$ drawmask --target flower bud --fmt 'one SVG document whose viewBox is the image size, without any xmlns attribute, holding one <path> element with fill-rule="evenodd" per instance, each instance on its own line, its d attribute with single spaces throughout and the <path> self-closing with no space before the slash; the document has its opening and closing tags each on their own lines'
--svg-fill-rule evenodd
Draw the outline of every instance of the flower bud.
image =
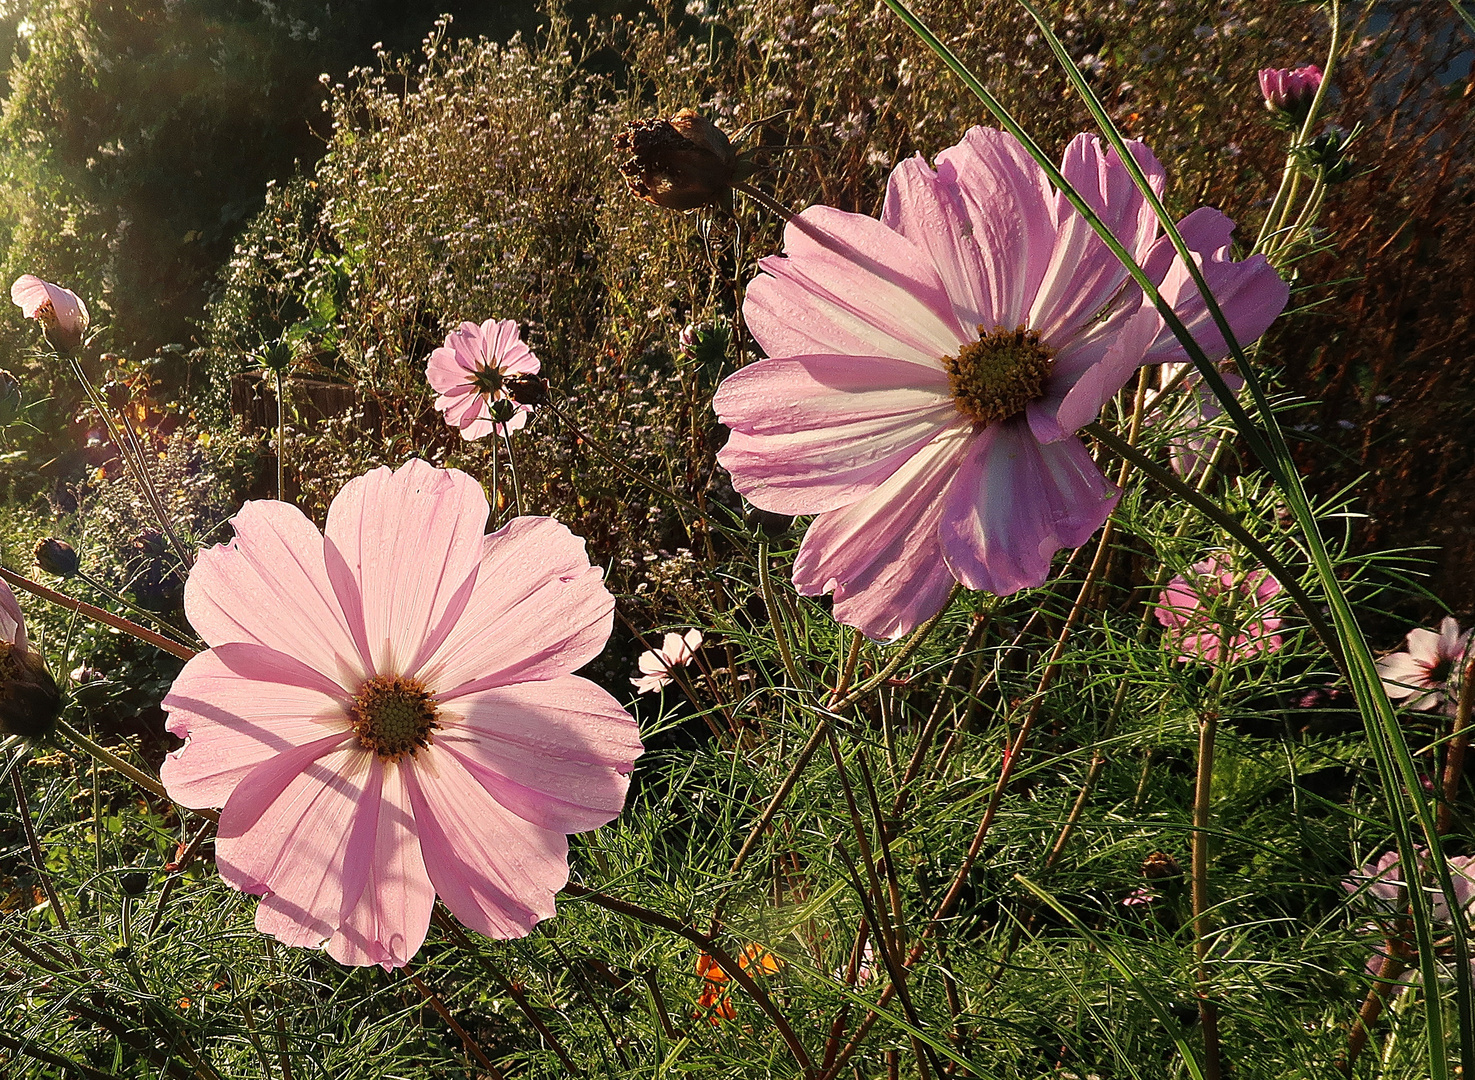
<svg viewBox="0 0 1475 1080">
<path fill-rule="evenodd" d="M 1292 69 L 1264 69 L 1258 72 L 1259 83 L 1268 110 L 1298 126 L 1304 122 L 1317 92 L 1322 82 L 1322 72 L 1317 65 L 1307 65 Z"/>
<path fill-rule="evenodd" d="M 79 557 L 75 549 L 65 541 L 53 537 L 40 540 L 35 550 L 35 559 L 38 566 L 46 573 L 63 578 L 69 578 L 77 574 L 79 567 Z"/>
<path fill-rule="evenodd" d="M 12 373 L 4 369 L 0 369 L 0 428 L 7 427 L 17 419 L 24 405 L 24 398 L 20 383 Z"/>
<path fill-rule="evenodd" d="M 1182 877 L 1182 867 L 1171 854 L 1161 851 L 1155 851 L 1144 860 L 1141 867 L 1142 875 L 1149 879 L 1160 879 L 1172 877 Z"/>
<path fill-rule="evenodd" d="M 505 378 L 502 388 L 510 399 L 520 405 L 533 407 L 544 405 L 549 402 L 549 381 L 532 373 L 521 373 Z"/>
<path fill-rule="evenodd" d="M 13 735 L 33 740 L 49 735 L 61 710 L 62 698 L 56 683 L 47 670 L 39 654 L 23 644 L 0 641 L 0 735 Z"/>
<path fill-rule="evenodd" d="M 280 339 L 265 346 L 259 354 L 260 361 L 265 369 L 275 374 L 285 372 L 292 362 L 293 356 L 291 347 L 285 342 Z"/>
<path fill-rule="evenodd" d="M 1320 177 L 1323 182 L 1329 185 L 1341 183 L 1351 177 L 1354 167 L 1354 160 L 1348 151 L 1351 140 L 1341 128 L 1332 127 L 1297 149 L 1297 154 L 1304 166 Z"/>
<path fill-rule="evenodd" d="M 671 118 L 631 121 L 614 139 L 615 149 L 626 158 L 618 165 L 633 194 L 655 205 L 674 210 L 687 211 L 709 205 L 729 205 L 737 167 L 737 156 L 726 135 L 712 123 L 691 109 L 684 109 Z"/>
</svg>

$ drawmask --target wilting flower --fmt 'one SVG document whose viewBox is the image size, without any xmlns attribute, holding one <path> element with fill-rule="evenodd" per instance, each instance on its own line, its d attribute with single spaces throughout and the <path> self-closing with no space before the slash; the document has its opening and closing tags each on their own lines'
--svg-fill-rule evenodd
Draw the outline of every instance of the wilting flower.
<svg viewBox="0 0 1475 1080">
<path fill-rule="evenodd" d="M 1391 699 L 1402 700 L 1407 707 L 1417 710 L 1429 710 L 1458 697 L 1463 665 L 1472 631 L 1461 632 L 1457 621 L 1451 617 L 1444 617 L 1438 634 L 1418 627 L 1406 635 L 1406 649 L 1380 658 L 1376 664 L 1386 692 Z"/>
<path fill-rule="evenodd" d="M 618 167 L 634 195 L 669 210 L 687 211 L 708 205 L 729 205 L 738 166 L 738 157 L 726 135 L 707 119 L 688 107 L 669 119 L 632 120 L 614 138 L 615 149 L 625 157 Z"/>
<path fill-rule="evenodd" d="M 550 518 L 522 517 L 483 537 L 490 508 L 479 484 L 466 474 L 414 460 L 395 471 L 382 467 L 349 482 L 330 505 L 324 534 L 294 506 L 274 501 L 249 501 L 234 518 L 235 540 L 201 553 L 186 583 L 185 613 L 210 648 L 189 661 L 164 700 L 171 731 L 188 742 L 166 760 L 161 776 L 172 798 L 188 807 L 221 807 L 216 862 L 227 884 L 262 896 L 255 926 L 287 944 L 325 948 L 343 964 L 403 966 L 422 944 L 436 896 L 469 928 L 497 938 L 520 937 L 554 912 L 554 895 L 568 880 L 567 834 L 592 829 L 619 815 L 640 743 L 634 722 L 608 692 L 570 673 L 602 651 L 611 630 L 614 602 L 579 538 Z"/>
<path fill-rule="evenodd" d="M 61 709 L 61 695 L 40 654 L 29 646 L 22 612 L 16 596 L 6 582 L 0 581 L 0 736 L 19 736 L 29 739 L 39 738 L 50 732 Z"/>
<path fill-rule="evenodd" d="M 955 581 L 1001 595 L 1044 583 L 1055 551 L 1080 545 L 1104 522 L 1119 496 L 1076 435 L 1144 362 L 1181 362 L 1187 357 L 1115 257 L 1011 135 L 975 127 L 931 167 L 918 155 L 892 171 L 882 220 L 815 205 L 787 223 L 784 257 L 767 257 L 746 295 L 744 312 L 753 335 L 770 357 L 726 379 L 713 404 L 732 434 L 719 458 L 750 503 L 781 514 L 818 514 L 796 557 L 793 580 L 803 595 L 834 592 L 834 617 L 878 639 L 896 638 L 939 611 Z M 1067 149 L 1061 170 L 1161 289 L 1209 356 L 1228 353 L 1184 265 L 1158 233 L 1157 220 L 1115 153 L 1083 134 Z M 1285 306 L 1288 289 L 1261 255 L 1238 263 L 1228 258 L 1231 221 L 1204 207 L 1178 225 L 1240 342 L 1256 339 Z M 1131 151 L 1157 190 L 1164 170 L 1142 144 Z"/>
<path fill-rule="evenodd" d="M 661 689 L 672 681 L 673 669 L 684 666 L 694 658 L 696 651 L 702 644 L 703 636 L 698 629 L 690 629 L 684 636 L 669 632 L 665 634 L 661 648 L 645 651 L 638 660 L 638 667 L 642 675 L 630 680 L 637 692 L 643 694 Z"/>
<path fill-rule="evenodd" d="M 67 578 L 75 576 L 78 572 L 80 564 L 78 553 L 72 545 L 60 539 L 52 537 L 40 540 L 35 549 L 34 556 L 38 567 L 48 574 L 58 577 Z"/>
<path fill-rule="evenodd" d="M 494 433 L 501 435 L 524 426 L 532 408 L 513 397 L 508 384 L 517 376 L 534 375 L 541 369 L 539 360 L 521 339 L 518 324 L 512 320 L 489 320 L 479 325 L 465 321 L 446 337 L 444 346 L 431 351 L 425 371 L 429 382 L 438 394 L 434 407 L 442 411 L 448 424 L 459 429 L 464 440 L 475 440 Z"/>
<path fill-rule="evenodd" d="M 33 275 L 25 274 L 16 279 L 11 288 L 12 301 L 21 308 L 26 318 L 34 318 L 41 324 L 47 340 L 58 353 L 68 354 L 75 352 L 82 344 L 89 321 L 88 311 L 82 300 L 72 291 L 45 281 Z"/>
<path fill-rule="evenodd" d="M 1321 69 L 1315 64 L 1289 69 L 1263 69 L 1258 72 L 1258 80 L 1267 108 L 1273 112 L 1287 115 L 1299 124 L 1304 121 L 1323 79 Z"/>
<path fill-rule="evenodd" d="M 1167 630 L 1167 646 L 1183 661 L 1201 660 L 1208 664 L 1243 662 L 1263 652 L 1275 652 L 1284 643 L 1278 632 L 1283 622 L 1269 605 L 1281 592 L 1280 583 L 1264 569 L 1237 572 L 1226 557 L 1216 554 L 1193 565 L 1187 575 L 1176 575 L 1160 595 L 1155 616 Z"/>
</svg>

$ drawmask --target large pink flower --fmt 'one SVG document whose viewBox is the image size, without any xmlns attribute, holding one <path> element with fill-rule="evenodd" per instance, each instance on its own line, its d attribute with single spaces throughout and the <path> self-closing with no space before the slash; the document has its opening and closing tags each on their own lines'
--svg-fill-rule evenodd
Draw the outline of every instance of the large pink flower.
<svg viewBox="0 0 1475 1080">
<path fill-rule="evenodd" d="M 612 627 L 613 601 L 579 539 L 552 519 L 523 517 L 484 537 L 489 507 L 480 485 L 468 475 L 414 460 L 394 472 L 382 467 L 348 483 L 332 502 L 324 535 L 295 507 L 275 501 L 248 502 L 234 519 L 235 540 L 201 553 L 185 588 L 186 615 L 210 648 L 188 662 L 164 701 L 172 731 L 188 742 L 165 762 L 162 776 L 172 798 L 189 807 L 223 806 L 216 848 L 221 877 L 239 889 L 262 895 L 256 927 L 291 945 L 319 946 L 344 963 L 403 966 L 423 942 L 436 894 L 465 925 L 492 937 L 519 937 L 554 912 L 554 895 L 568 880 L 567 834 L 596 828 L 621 812 L 633 761 L 642 749 L 635 724 L 610 693 L 571 673 L 602 651 Z"/>
<path fill-rule="evenodd" d="M 11 290 L 12 301 L 21 308 L 25 317 L 35 319 L 41 324 L 49 342 L 60 352 L 73 352 L 82 344 L 89 321 L 88 311 L 82 300 L 72 291 L 45 281 L 34 275 L 27 274 L 16 278 Z"/>
<path fill-rule="evenodd" d="M 1471 631 L 1461 633 L 1457 620 L 1445 616 L 1438 633 L 1419 628 L 1410 631 L 1406 638 L 1406 650 L 1392 653 L 1379 659 L 1376 664 L 1386 692 L 1394 700 L 1407 699 L 1405 705 L 1416 710 L 1430 710 L 1449 700 L 1457 699 Z"/>
<path fill-rule="evenodd" d="M 1118 497 L 1076 435 L 1144 362 L 1181 362 L 1184 353 L 1110 251 L 1011 135 L 973 127 L 961 143 L 938 155 L 936 172 L 918 155 L 893 170 L 881 221 L 819 205 L 798 214 L 785 229 L 785 257 L 767 257 L 747 293 L 743 314 L 768 357 L 725 380 L 713 405 L 732 434 L 719 459 L 754 506 L 782 514 L 818 514 L 799 550 L 793 580 L 803 594 L 835 593 L 835 617 L 879 639 L 897 638 L 938 611 L 955 581 L 1002 595 L 1044 583 L 1054 552 L 1081 544 L 1104 522 Z M 1228 352 L 1190 280 L 1116 154 L 1083 134 L 1067 148 L 1061 171 L 1153 278 L 1211 357 Z M 1258 337 L 1283 308 L 1289 291 L 1262 256 L 1235 263 L 1227 255 L 1232 222 L 1216 211 L 1200 208 L 1179 226 L 1242 343 Z M 1164 171 L 1143 145 L 1132 143 L 1132 152 L 1158 190 Z"/>
<path fill-rule="evenodd" d="M 1282 620 L 1270 604 L 1283 591 L 1279 581 L 1262 568 L 1238 573 L 1227 558 L 1217 554 L 1192 566 L 1188 575 L 1176 575 L 1160 595 L 1155 617 L 1167 630 L 1167 646 L 1183 661 L 1200 660 L 1209 664 L 1243 662 L 1262 652 L 1274 652 L 1282 646 Z"/>
<path fill-rule="evenodd" d="M 507 381 L 515 376 L 537 374 L 541 362 L 521 339 L 517 323 L 511 320 L 489 320 L 479 325 L 465 321 L 445 338 L 445 345 L 432 351 L 427 361 L 426 376 L 438 396 L 434 406 L 444 413 L 446 423 L 459 429 L 464 440 L 478 439 L 493 433 L 501 435 L 524 426 L 532 407 L 518 403 L 508 392 Z"/>
</svg>

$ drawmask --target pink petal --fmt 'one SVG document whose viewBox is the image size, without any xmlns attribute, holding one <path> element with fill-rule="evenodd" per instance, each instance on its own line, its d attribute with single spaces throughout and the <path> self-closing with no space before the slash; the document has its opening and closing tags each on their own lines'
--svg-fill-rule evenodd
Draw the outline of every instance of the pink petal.
<svg viewBox="0 0 1475 1080">
<path fill-rule="evenodd" d="M 664 671 L 660 674 L 651 674 L 641 678 L 631 678 L 630 682 L 638 694 L 643 694 L 656 691 L 671 683 L 672 679 Z"/>
<path fill-rule="evenodd" d="M 482 562 L 464 612 L 435 651 L 418 670 L 418 677 L 445 702 L 457 696 L 508 683 L 550 678 L 576 670 L 597 656 L 607 643 L 613 622 L 614 600 L 603 583 L 601 570 L 589 564 L 583 540 L 552 518 L 521 517 L 484 539 Z"/>
<path fill-rule="evenodd" d="M 895 640 L 941 610 L 954 581 L 942 559 L 935 532 L 942 512 L 942 494 L 974 436 L 973 426 L 959 423 L 945 430 L 864 499 L 817 517 L 803 540 L 793 570 L 793 581 L 802 595 L 834 592 L 833 617 L 877 640 Z"/>
<path fill-rule="evenodd" d="M 1377 660 L 1376 665 L 1386 693 L 1392 700 L 1400 700 L 1420 692 L 1430 686 L 1428 667 L 1404 652 L 1396 652 Z"/>
<path fill-rule="evenodd" d="M 960 143 L 937 156 L 939 179 L 958 188 L 982 262 L 983 282 L 979 292 L 991 302 L 981 321 L 990 329 L 997 327 L 1013 328 L 1023 323 L 1047 269 L 1056 230 L 1052 211 L 1053 191 L 1042 169 L 1012 135 L 998 130 L 974 126 Z"/>
<path fill-rule="evenodd" d="M 294 658 L 254 644 L 225 644 L 196 655 L 186 664 L 161 704 L 169 715 L 168 731 L 188 740 L 183 748 L 165 757 L 160 776 L 173 800 L 195 809 L 223 806 L 239 783 L 257 766 L 288 750 L 321 740 L 335 731 L 347 735 L 349 696 L 334 682 Z"/>
<path fill-rule="evenodd" d="M 20 649 L 26 649 L 27 641 L 23 614 L 16 596 L 7 583 L 0 581 L 0 639 L 11 643 Z"/>
<path fill-rule="evenodd" d="M 72 291 L 45 281 L 36 276 L 27 274 L 18 277 L 11 287 L 12 302 L 21 308 L 26 318 L 34 318 L 38 310 L 50 301 L 59 326 L 68 332 L 79 333 L 85 330 L 89 322 L 89 316 L 84 302 Z"/>
<path fill-rule="evenodd" d="M 1438 652 L 1441 658 L 1448 660 L 1455 661 L 1462 659 L 1469 634 L 1461 635 L 1457 621 L 1453 618 L 1446 616 L 1441 622 L 1439 637 Z"/>
<path fill-rule="evenodd" d="M 1052 558 L 1059 549 L 1080 546 L 1107 520 L 1120 492 L 1107 482 L 1078 438 L 1043 446 L 1034 438 L 1025 422 L 1018 419 L 988 427 L 972 442 L 947 490 L 939 530 L 944 555 L 953 574 L 968 588 L 1004 595 L 1041 585 L 1049 575 Z"/>
<path fill-rule="evenodd" d="M 984 325 L 985 332 L 995 327 L 994 308 L 984 269 L 985 260 L 951 168 L 945 166 L 946 180 L 933 171 L 920 154 L 899 163 L 890 176 L 881 221 L 928 253 L 942 281 L 950 301 L 964 329 Z"/>
<path fill-rule="evenodd" d="M 1058 346 L 1090 323 L 1128 280 L 1127 271 L 1091 227 L 1060 193 L 1056 195 L 1055 210 L 1058 231 L 1048 270 L 1031 307 L 1028 322 L 1048 342 Z M 1155 215 L 1135 185 L 1114 149 L 1104 148 L 1098 137 L 1077 135 L 1065 152 L 1061 172 L 1122 244 L 1139 262 L 1150 251 L 1157 227 Z M 1161 192 L 1165 175 L 1162 167 L 1142 143 L 1134 141 L 1128 144 L 1155 190 Z"/>
<path fill-rule="evenodd" d="M 358 966 L 381 964 L 387 969 L 404 966 L 424 942 L 436 896 L 424 864 L 418 832 L 404 777 L 408 764 L 380 765 L 382 783 L 376 799 L 367 802 L 344 860 L 352 879 L 345 881 L 337 932 L 327 941 L 326 952 L 341 963 Z"/>
<path fill-rule="evenodd" d="M 495 939 L 526 936 L 541 919 L 555 915 L 554 895 L 568 880 L 567 837 L 559 832 L 541 829 L 520 818 L 494 800 L 452 753 L 431 753 L 416 754 L 406 777 L 427 870 L 438 895 L 463 925 Z"/>
<path fill-rule="evenodd" d="M 1195 252 L 1195 258 L 1239 345 L 1247 345 L 1261 336 L 1284 309 L 1289 297 L 1289 288 L 1262 254 L 1239 262 L 1229 261 L 1227 246 L 1211 252 Z M 1159 287 L 1163 299 L 1170 304 L 1194 340 L 1211 360 L 1222 358 L 1230 352 L 1185 264 L 1176 255 Z M 1165 322 L 1159 322 L 1160 329 L 1143 362 L 1183 362 L 1189 357 Z"/>
<path fill-rule="evenodd" d="M 461 362 L 461 354 L 452 348 L 442 347 L 432 351 L 427 360 L 426 370 L 427 382 L 442 396 L 459 395 L 470 392 L 473 388 L 469 377 L 472 371 Z M 444 408 L 438 401 L 437 408 Z"/>
<path fill-rule="evenodd" d="M 352 736 L 338 735 L 286 751 L 258 766 L 235 790 L 222 811 L 216 842 L 217 865 L 224 881 L 238 889 L 277 897 L 271 909 L 279 919 L 296 925 L 317 944 L 329 938 L 339 922 L 344 878 L 350 872 L 344 859 L 359 814 L 377 805 L 378 758 L 360 747 Z"/>
<path fill-rule="evenodd" d="M 202 550 L 185 583 L 185 611 L 192 626 L 211 647 L 229 642 L 255 643 L 296 658 L 354 693 L 365 676 L 364 666 L 330 582 L 324 561 L 323 539 L 316 526 L 296 507 L 273 501 L 249 501 L 231 520 L 237 536 L 228 544 Z"/>
<path fill-rule="evenodd" d="M 460 470 L 439 470 L 423 460 L 413 459 L 395 471 L 383 466 L 348 482 L 331 502 L 325 533 L 327 570 L 361 653 L 376 674 L 404 674 L 414 670 L 458 621 L 474 586 L 489 505 L 479 483 Z"/>
<path fill-rule="evenodd" d="M 940 277 L 926 253 L 873 218 L 814 205 L 790 220 L 785 228 L 785 257 L 768 257 L 759 262 L 763 273 L 749 285 L 743 308 L 751 332 L 769 356 L 828 355 L 886 356 L 935 368 L 977 334 L 959 324 Z"/>
<path fill-rule="evenodd" d="M 1228 258 L 1235 223 L 1215 207 L 1199 207 L 1177 222 L 1176 228 L 1190 251 L 1199 253 L 1207 257 Z M 1147 255 L 1140 264 L 1146 276 L 1159 286 L 1177 257 L 1175 249 L 1167 236 L 1163 235 L 1156 240 Z"/>
<path fill-rule="evenodd" d="M 444 727 L 435 733 L 435 749 L 452 753 L 498 802 L 526 821 L 557 833 L 576 833 L 596 828 L 620 815 L 634 762 L 643 750 L 635 722 L 617 700 L 594 683 L 570 674 L 547 680 L 483 690 L 443 707 Z"/>
<path fill-rule="evenodd" d="M 734 484 L 755 506 L 781 514 L 817 513 L 847 505 L 871 491 L 958 416 L 943 370 L 883 357 L 805 356 L 759 361 L 724 380 L 712 401 L 721 421 L 734 430 L 717 460 L 732 474 Z"/>
<path fill-rule="evenodd" d="M 1129 319 L 1116 335 L 1101 362 L 1093 365 L 1080 375 L 1064 396 L 1055 418 L 1063 437 L 1074 433 L 1097 417 L 1105 405 L 1112 400 L 1138 369 L 1144 353 L 1161 321 L 1154 310 L 1142 309 Z"/>
<path fill-rule="evenodd" d="M 1433 668 L 1442 659 L 1439 649 L 1440 640 L 1438 635 L 1426 629 L 1417 628 L 1410 631 L 1406 637 L 1407 653 L 1427 668 Z"/>
<path fill-rule="evenodd" d="M 1201 606 L 1200 598 L 1191 588 L 1182 576 L 1175 576 L 1160 595 L 1155 611 L 1157 621 L 1163 626 L 1171 629 L 1185 627 Z"/>
</svg>

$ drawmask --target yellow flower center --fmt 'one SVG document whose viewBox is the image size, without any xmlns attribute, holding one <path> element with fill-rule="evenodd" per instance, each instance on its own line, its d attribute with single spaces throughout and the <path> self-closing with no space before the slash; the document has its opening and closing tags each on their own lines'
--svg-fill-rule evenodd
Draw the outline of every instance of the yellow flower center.
<svg viewBox="0 0 1475 1080">
<path fill-rule="evenodd" d="M 386 761 L 398 761 L 407 754 L 413 756 L 419 748 L 431 745 L 431 732 L 438 727 L 436 706 L 430 694 L 418 680 L 396 676 L 377 676 L 366 681 L 354 699 L 349 711 L 352 726 L 361 746 L 374 752 Z"/>
<path fill-rule="evenodd" d="M 987 425 L 1001 422 L 1020 414 L 1029 402 L 1042 396 L 1055 356 L 1055 350 L 1041 341 L 1038 332 L 1021 325 L 1014 329 L 998 327 L 989 333 L 979 324 L 979 340 L 965 345 L 957 355 L 942 358 L 957 409 L 974 422 Z"/>
</svg>

